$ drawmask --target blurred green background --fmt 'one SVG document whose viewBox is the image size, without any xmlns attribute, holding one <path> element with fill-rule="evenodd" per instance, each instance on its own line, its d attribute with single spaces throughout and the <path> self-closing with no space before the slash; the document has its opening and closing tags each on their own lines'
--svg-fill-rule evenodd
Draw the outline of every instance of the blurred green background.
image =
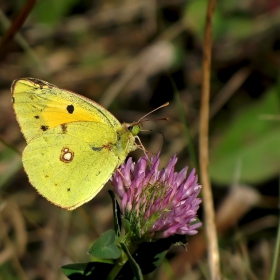
<svg viewBox="0 0 280 280">
<path fill-rule="evenodd" d="M 107 190 L 111 188 L 109 184 L 94 199 L 77 210 L 70 212 L 59 209 L 37 194 L 30 185 L 21 163 L 21 157 L 13 149 L 23 150 L 25 143 L 14 114 L 11 102 L 10 86 L 13 80 L 22 77 L 35 77 L 86 96 L 100 103 L 107 108 L 121 121 L 131 122 L 137 120 L 147 112 L 168 101 L 171 105 L 149 116 L 150 119 L 169 117 L 169 121 L 150 121 L 143 127 L 154 131 L 140 133 L 141 140 L 149 152 L 162 151 L 161 161 L 163 167 L 172 155 L 178 153 L 178 171 L 188 164 L 192 169 L 195 165 L 190 159 L 190 152 L 185 130 L 190 130 L 195 151 L 198 155 L 198 128 L 202 74 L 202 50 L 207 1 L 203 0 L 144 0 L 123 0 L 69 1 L 39 0 L 15 38 L 9 41 L 0 54 L 0 180 L 0 279 L 66 279 L 60 271 L 60 266 L 73 262 L 85 262 L 90 260 L 87 250 L 98 236 L 105 230 L 113 227 L 111 203 Z M 210 131 L 210 172 L 216 208 L 222 272 L 226 279 L 268 279 L 274 251 L 278 214 L 278 193 L 280 162 L 280 0 L 246 0 L 240 1 L 229 0 L 217 2 L 214 20 L 211 80 Z M 199 235 L 189 239 L 186 251 L 180 247 L 172 247 L 163 266 L 145 279 L 209 279 L 202 228 Z M 0 2 L 0 36 L 2 37 L 27 1 L 14 0 L 6 1 Z M 178 100 L 183 108 L 188 127 L 184 127 Z M 144 154 L 140 150 L 131 154 L 136 159 Z"/>
</svg>

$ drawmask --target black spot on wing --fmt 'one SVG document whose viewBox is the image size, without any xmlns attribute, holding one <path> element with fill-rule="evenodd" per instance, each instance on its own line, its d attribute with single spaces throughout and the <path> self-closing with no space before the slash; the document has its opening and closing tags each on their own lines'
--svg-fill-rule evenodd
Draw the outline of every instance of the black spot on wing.
<svg viewBox="0 0 280 280">
<path fill-rule="evenodd" d="M 39 119 L 39 116 L 37 115 L 34 116 L 35 119 Z"/>
<path fill-rule="evenodd" d="M 74 112 L 74 106 L 72 105 L 68 105 L 66 109 L 67 109 L 68 113 L 71 114 Z"/>
<path fill-rule="evenodd" d="M 93 151 L 101 151 L 103 147 L 91 147 Z"/>
<path fill-rule="evenodd" d="M 65 134 L 66 134 L 67 130 L 67 125 L 65 124 L 61 124 L 62 133 Z"/>
<path fill-rule="evenodd" d="M 47 131 L 49 127 L 44 125 L 42 125 L 41 128 L 42 131 Z"/>
<path fill-rule="evenodd" d="M 29 78 L 27 79 L 33 82 L 33 83 L 40 87 L 40 89 L 44 89 L 42 88 L 47 87 L 51 88 L 55 86 L 47 82 L 34 78 Z M 44 93 L 43 91 L 42 93 Z"/>
</svg>

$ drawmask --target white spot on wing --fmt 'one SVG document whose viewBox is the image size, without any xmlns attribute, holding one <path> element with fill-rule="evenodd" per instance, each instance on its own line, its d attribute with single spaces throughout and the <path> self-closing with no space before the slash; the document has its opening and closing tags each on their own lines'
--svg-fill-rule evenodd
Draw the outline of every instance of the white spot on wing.
<svg viewBox="0 0 280 280">
<path fill-rule="evenodd" d="M 72 161 L 74 157 L 74 152 L 67 147 L 64 147 L 61 151 L 60 160 L 64 162 L 64 163 L 68 163 Z"/>
</svg>

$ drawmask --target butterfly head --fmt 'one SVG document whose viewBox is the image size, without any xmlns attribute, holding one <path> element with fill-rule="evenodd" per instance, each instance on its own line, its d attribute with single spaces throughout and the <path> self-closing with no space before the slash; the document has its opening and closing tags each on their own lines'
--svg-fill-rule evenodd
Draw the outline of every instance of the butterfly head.
<svg viewBox="0 0 280 280">
<path fill-rule="evenodd" d="M 164 104 L 148 113 L 142 117 L 136 122 L 130 123 L 124 123 L 124 126 L 130 131 L 133 136 L 137 136 L 141 130 L 142 125 L 145 121 L 146 122 L 150 120 L 144 120 L 144 118 L 148 116 L 148 115 L 161 108 L 165 107 L 169 105 L 168 101 L 167 103 Z M 160 118 L 162 119 L 157 119 L 160 120 L 167 120 L 167 118 Z"/>
<path fill-rule="evenodd" d="M 133 136 L 137 136 L 141 130 L 141 125 L 142 127 L 141 123 L 137 122 L 132 122 L 134 123 L 123 123 L 123 127 L 125 127 Z"/>
<path fill-rule="evenodd" d="M 132 134 L 134 136 L 138 135 L 141 129 L 140 123 L 131 123 L 133 124 L 129 124 L 128 129 Z"/>
</svg>

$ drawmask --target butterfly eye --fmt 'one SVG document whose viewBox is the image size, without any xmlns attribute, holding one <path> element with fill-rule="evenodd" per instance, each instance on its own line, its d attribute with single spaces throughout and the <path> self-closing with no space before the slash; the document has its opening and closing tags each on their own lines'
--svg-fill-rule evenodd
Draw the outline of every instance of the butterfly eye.
<svg viewBox="0 0 280 280">
<path fill-rule="evenodd" d="M 135 136 L 139 134 L 140 130 L 140 126 L 138 125 L 131 125 L 133 126 L 129 126 L 128 128 L 131 132 L 133 136 Z"/>
</svg>

